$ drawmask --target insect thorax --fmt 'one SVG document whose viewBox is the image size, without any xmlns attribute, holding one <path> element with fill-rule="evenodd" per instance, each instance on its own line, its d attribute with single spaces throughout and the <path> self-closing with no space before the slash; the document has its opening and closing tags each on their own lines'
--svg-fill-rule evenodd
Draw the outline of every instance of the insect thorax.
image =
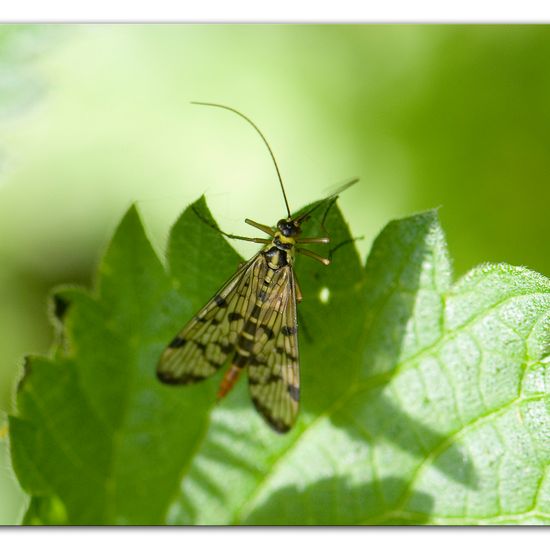
<svg viewBox="0 0 550 550">
<path fill-rule="evenodd" d="M 269 268 L 276 271 L 277 270 L 288 265 L 292 265 L 294 258 L 294 247 L 295 243 L 294 239 L 286 237 L 278 232 L 277 231 L 271 244 L 267 246 L 263 253 L 267 261 Z"/>
</svg>

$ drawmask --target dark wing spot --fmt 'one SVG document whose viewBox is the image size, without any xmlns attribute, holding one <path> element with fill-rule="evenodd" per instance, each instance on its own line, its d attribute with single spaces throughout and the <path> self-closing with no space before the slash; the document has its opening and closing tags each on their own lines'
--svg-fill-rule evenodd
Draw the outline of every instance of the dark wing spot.
<svg viewBox="0 0 550 550">
<path fill-rule="evenodd" d="M 268 340 L 270 340 L 274 337 L 274 333 L 272 329 L 268 326 L 266 324 L 262 324 L 259 328 L 263 329 L 264 332 L 267 336 Z"/>
<path fill-rule="evenodd" d="M 237 367 L 240 368 L 244 368 L 246 365 L 249 358 L 249 357 L 243 354 L 242 354 L 237 350 L 232 362 L 232 365 Z"/>
<path fill-rule="evenodd" d="M 300 398 L 300 392 L 299 388 L 291 384 L 290 383 L 287 387 L 288 392 L 290 396 L 294 401 L 298 402 Z"/>
<path fill-rule="evenodd" d="M 266 379 L 262 377 L 256 378 L 249 376 L 249 384 L 252 385 L 262 385 L 266 384 L 275 383 L 281 381 L 282 379 L 279 375 L 271 373 Z"/>
<path fill-rule="evenodd" d="M 261 309 L 259 305 L 257 304 L 255 304 L 251 312 L 250 317 L 253 318 L 257 319 L 261 311 Z"/>
<path fill-rule="evenodd" d="M 233 347 L 231 344 L 226 344 L 219 342 L 213 341 L 212 344 L 216 345 L 220 348 L 221 352 L 225 354 L 229 354 L 232 351 Z"/>
<path fill-rule="evenodd" d="M 196 315 L 195 320 L 200 323 L 204 323 L 208 321 L 203 317 L 197 316 Z M 212 321 L 214 321 L 213 319 Z"/>
<path fill-rule="evenodd" d="M 228 320 L 231 322 L 241 320 L 243 319 L 243 317 L 240 313 L 236 312 L 232 312 L 228 314 Z"/>
<path fill-rule="evenodd" d="M 206 344 L 200 343 L 202 342 L 195 342 L 196 345 L 199 350 L 204 353 L 206 350 Z"/>
<path fill-rule="evenodd" d="M 297 330 L 298 329 L 294 326 L 283 326 L 282 331 L 282 333 L 286 336 L 292 335 L 296 334 Z"/>
<path fill-rule="evenodd" d="M 261 302 L 265 302 L 267 300 L 267 296 L 268 297 L 266 292 L 262 290 L 262 291 L 259 292 L 258 297 L 258 298 Z"/>
<path fill-rule="evenodd" d="M 252 354 L 249 360 L 249 366 L 251 367 L 262 366 L 266 366 L 266 362 L 265 359 L 259 357 Z"/>
<path fill-rule="evenodd" d="M 178 336 L 174 338 L 169 345 L 170 348 L 179 348 L 185 345 L 186 341 L 185 339 Z"/>
<path fill-rule="evenodd" d="M 222 297 L 218 295 L 217 294 L 214 298 L 214 301 L 218 307 L 223 308 L 227 307 L 227 304 L 226 300 Z"/>
<path fill-rule="evenodd" d="M 295 362 L 299 359 L 297 357 L 289 353 L 288 354 L 283 346 L 276 346 L 274 350 L 276 354 L 283 355 L 287 355 L 288 360 L 293 361 L 291 362 Z"/>
<path fill-rule="evenodd" d="M 246 352 L 250 352 L 254 343 L 253 336 L 253 334 L 243 332 L 243 333 L 239 339 L 238 343 L 238 347 L 239 347 Z M 247 338 L 243 335 L 247 334 L 251 338 Z"/>
<path fill-rule="evenodd" d="M 270 409 L 264 406 L 258 398 L 253 397 L 252 399 L 253 403 L 256 408 L 264 417 L 272 428 L 276 431 L 280 433 L 284 433 L 288 431 L 291 427 L 290 425 L 282 421 L 283 420 L 273 418 Z"/>
<path fill-rule="evenodd" d="M 261 378 L 254 378 L 254 377 L 249 375 L 248 379 L 249 381 L 249 385 L 251 385 L 253 386 L 261 384 L 262 382 Z"/>
<path fill-rule="evenodd" d="M 198 382 L 204 380 L 205 376 L 188 373 L 184 374 L 180 376 L 174 376 L 173 373 L 164 371 L 157 371 L 157 378 L 162 382 L 166 384 L 175 385 L 183 385 Z"/>
</svg>

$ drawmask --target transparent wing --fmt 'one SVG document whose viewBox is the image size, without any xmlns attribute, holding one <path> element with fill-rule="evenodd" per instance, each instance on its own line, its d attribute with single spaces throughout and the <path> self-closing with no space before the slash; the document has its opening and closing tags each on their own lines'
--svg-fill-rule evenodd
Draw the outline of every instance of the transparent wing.
<svg viewBox="0 0 550 550">
<path fill-rule="evenodd" d="M 272 282 L 267 298 L 263 305 L 258 321 L 255 340 L 248 366 L 249 387 L 253 403 L 258 411 L 274 429 L 280 432 L 286 432 L 292 427 L 298 414 L 300 389 L 295 286 L 292 268 L 289 266 L 278 271 Z"/>
<path fill-rule="evenodd" d="M 238 270 L 235 274 L 225 285 L 174 338 L 163 352 L 157 366 L 157 377 L 163 382 L 169 384 L 188 384 L 200 381 L 216 373 L 225 362 L 227 357 L 233 350 L 238 336 L 242 329 L 243 324 L 255 302 L 259 287 L 262 268 L 265 263 L 262 255 L 258 253 Z"/>
</svg>

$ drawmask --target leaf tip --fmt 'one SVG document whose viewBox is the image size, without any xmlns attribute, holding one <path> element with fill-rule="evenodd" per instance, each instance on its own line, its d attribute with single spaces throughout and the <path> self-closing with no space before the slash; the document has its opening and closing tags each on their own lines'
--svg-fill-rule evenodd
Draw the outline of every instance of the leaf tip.
<svg viewBox="0 0 550 550">
<path fill-rule="evenodd" d="M 71 304 L 70 300 L 64 295 L 62 291 L 54 291 L 51 296 L 51 311 L 54 318 L 61 323 L 65 321 L 66 314 Z"/>
<path fill-rule="evenodd" d="M 142 226 L 141 217 L 137 205 L 137 203 L 133 202 L 126 211 L 119 224 L 116 232 L 118 233 L 122 227 L 133 226 L 138 225 Z"/>
<path fill-rule="evenodd" d="M 171 239 L 175 238 L 176 234 L 180 232 L 186 233 L 189 229 L 189 227 L 196 225 L 197 221 L 212 228 L 217 228 L 217 224 L 215 221 L 207 204 L 206 198 L 203 193 L 200 197 L 186 207 L 180 215 L 172 227 L 170 234 Z"/>
<path fill-rule="evenodd" d="M 191 210 L 201 221 L 205 222 L 209 225 L 217 225 L 215 221 L 207 204 L 206 198 L 204 194 L 191 204 L 187 210 Z"/>
<path fill-rule="evenodd" d="M 17 389 L 16 387 L 17 394 L 21 392 L 27 383 L 30 376 L 32 372 L 32 356 L 26 355 L 23 360 L 23 371 L 21 376 L 17 384 Z"/>
</svg>

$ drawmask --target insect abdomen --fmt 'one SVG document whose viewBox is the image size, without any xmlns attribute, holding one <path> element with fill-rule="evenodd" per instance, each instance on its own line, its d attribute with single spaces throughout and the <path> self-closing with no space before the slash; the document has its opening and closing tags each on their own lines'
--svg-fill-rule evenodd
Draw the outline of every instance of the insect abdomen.
<svg viewBox="0 0 550 550">
<path fill-rule="evenodd" d="M 274 246 L 268 250 L 264 254 L 268 266 L 271 270 L 276 271 L 281 268 L 289 265 L 288 256 L 287 250 L 282 250 L 276 246 Z"/>
<path fill-rule="evenodd" d="M 252 348 L 256 338 L 259 317 L 263 304 L 267 298 L 271 281 L 271 276 L 267 275 L 263 282 L 255 304 L 237 340 L 235 353 L 230 367 L 222 379 L 218 393 L 218 399 L 223 398 L 232 388 L 237 381 L 242 371 L 250 362 L 253 357 Z"/>
</svg>

